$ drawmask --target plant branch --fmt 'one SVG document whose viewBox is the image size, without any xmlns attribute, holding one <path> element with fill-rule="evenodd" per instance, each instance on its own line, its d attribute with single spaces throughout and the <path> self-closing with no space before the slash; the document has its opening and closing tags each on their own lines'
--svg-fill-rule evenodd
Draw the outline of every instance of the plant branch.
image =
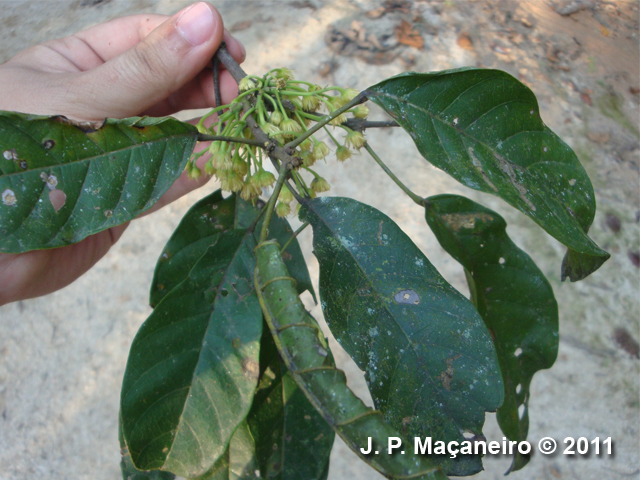
<svg viewBox="0 0 640 480">
<path fill-rule="evenodd" d="M 268 233 L 268 228 L 280 192 L 284 184 L 289 171 L 286 164 L 283 162 L 279 171 L 278 179 L 273 192 L 266 207 L 266 212 L 264 222 L 263 222 L 258 243 L 262 243 L 267 239 Z"/>
<path fill-rule="evenodd" d="M 413 192 L 405 185 L 401 182 L 397 176 L 390 170 L 371 147 L 367 142 L 364 147 L 368 152 L 378 164 L 397 185 L 417 204 L 421 206 L 425 206 L 425 202 L 424 199 Z"/>
<path fill-rule="evenodd" d="M 286 144 L 284 148 L 294 149 L 301 143 L 316 132 L 322 128 L 335 118 L 357 105 L 367 101 L 367 90 L 361 92 L 353 99 L 338 109 L 325 116 L 312 127 L 290 142 Z"/>
<path fill-rule="evenodd" d="M 200 133 L 196 136 L 197 141 L 205 142 L 214 141 L 220 141 L 232 143 L 239 143 L 251 145 L 263 148 L 265 148 L 265 144 L 255 139 L 247 139 L 238 137 L 230 136 L 209 135 Z"/>
<path fill-rule="evenodd" d="M 281 254 L 285 252 L 288 247 L 293 241 L 310 223 L 311 222 L 307 221 L 304 223 L 294 232 L 281 249 Z"/>
<path fill-rule="evenodd" d="M 346 126 L 352 130 L 361 131 L 361 132 L 368 128 L 380 128 L 395 127 L 399 127 L 399 124 L 395 121 L 368 121 L 363 119 L 357 118 L 350 118 L 341 125 Z"/>
</svg>

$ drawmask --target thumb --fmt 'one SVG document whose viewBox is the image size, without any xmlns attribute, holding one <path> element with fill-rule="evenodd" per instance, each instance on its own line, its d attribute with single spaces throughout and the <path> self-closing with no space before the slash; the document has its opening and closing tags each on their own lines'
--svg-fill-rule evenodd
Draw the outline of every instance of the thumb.
<svg viewBox="0 0 640 480">
<path fill-rule="evenodd" d="M 90 91 L 83 92 L 85 99 L 93 98 L 92 109 L 94 114 L 104 110 L 104 115 L 99 114 L 95 117 L 115 116 L 120 117 L 136 115 L 164 99 L 196 76 L 209 62 L 222 41 L 224 32 L 223 21 L 218 11 L 208 3 L 200 2 L 184 9 L 153 30 L 137 45 L 98 67 L 82 74 L 82 82 Z"/>
</svg>

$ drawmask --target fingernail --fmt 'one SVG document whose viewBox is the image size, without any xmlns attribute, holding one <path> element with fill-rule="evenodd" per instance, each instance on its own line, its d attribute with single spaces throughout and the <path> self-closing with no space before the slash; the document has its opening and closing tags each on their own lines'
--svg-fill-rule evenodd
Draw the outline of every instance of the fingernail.
<svg viewBox="0 0 640 480">
<path fill-rule="evenodd" d="M 206 42 L 212 36 L 214 28 L 214 18 L 211 9 L 204 3 L 198 3 L 186 9 L 179 17 L 176 24 L 177 29 L 181 36 L 189 43 L 194 46 L 200 45 Z"/>
</svg>

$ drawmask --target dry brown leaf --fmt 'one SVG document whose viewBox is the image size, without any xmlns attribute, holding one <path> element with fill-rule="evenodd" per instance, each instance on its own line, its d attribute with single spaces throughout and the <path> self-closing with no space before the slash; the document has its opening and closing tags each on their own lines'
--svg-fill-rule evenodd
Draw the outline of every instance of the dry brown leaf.
<svg viewBox="0 0 640 480">
<path fill-rule="evenodd" d="M 457 39 L 457 45 L 461 48 L 467 50 L 473 50 L 473 43 L 469 34 L 465 32 L 461 32 L 463 33 L 460 33 Z"/>
<path fill-rule="evenodd" d="M 403 20 L 400 25 L 395 28 L 395 36 L 399 43 L 421 50 L 424 48 L 424 41 L 422 37 L 418 31 L 414 29 L 407 21 Z"/>
</svg>

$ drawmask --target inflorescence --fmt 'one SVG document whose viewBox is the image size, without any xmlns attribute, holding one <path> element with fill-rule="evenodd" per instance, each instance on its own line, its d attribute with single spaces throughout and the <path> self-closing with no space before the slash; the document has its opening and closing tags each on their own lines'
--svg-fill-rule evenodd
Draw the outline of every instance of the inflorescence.
<svg viewBox="0 0 640 480">
<path fill-rule="evenodd" d="M 307 132 L 312 122 L 319 122 L 325 119 L 324 110 L 330 115 L 356 97 L 359 91 L 337 87 L 323 87 L 307 82 L 294 79 L 292 72 L 287 68 L 280 68 L 269 71 L 264 77 L 248 76 L 239 82 L 239 94 L 230 104 L 217 107 L 202 117 L 197 125 L 199 132 L 205 135 L 231 137 L 242 139 L 255 139 L 247 123 L 247 116 L 253 115 L 261 129 L 267 136 L 282 146 L 291 141 L 302 138 L 292 155 L 301 158 L 301 166 L 290 173 L 297 189 L 303 195 L 311 197 L 330 189 L 329 183 L 311 168 L 316 161 L 325 159 L 332 153 L 329 146 Z M 191 178 L 199 178 L 203 172 L 196 165 L 196 160 L 207 153 L 211 154 L 204 166 L 205 174 L 217 176 L 223 190 L 239 193 L 244 200 L 253 201 L 262 193 L 262 189 L 270 187 L 277 181 L 274 175 L 263 168 L 263 161 L 269 156 L 262 147 L 229 141 L 212 141 L 209 148 L 193 154 L 186 167 Z M 363 134 L 344 125 L 350 112 L 356 118 L 366 118 L 370 111 L 365 105 L 358 105 L 332 118 L 327 124 L 343 129 L 346 133 L 342 143 L 324 127 L 335 148 L 335 155 L 338 161 L 343 162 L 366 143 Z M 294 196 L 285 186 L 279 194 L 276 212 L 279 216 L 289 215 Z M 314 176 L 308 186 L 302 175 L 303 170 Z M 252 108 L 243 111 L 243 101 L 250 96 Z M 217 120 L 208 128 L 204 122 L 213 115 L 217 115 Z"/>
</svg>

